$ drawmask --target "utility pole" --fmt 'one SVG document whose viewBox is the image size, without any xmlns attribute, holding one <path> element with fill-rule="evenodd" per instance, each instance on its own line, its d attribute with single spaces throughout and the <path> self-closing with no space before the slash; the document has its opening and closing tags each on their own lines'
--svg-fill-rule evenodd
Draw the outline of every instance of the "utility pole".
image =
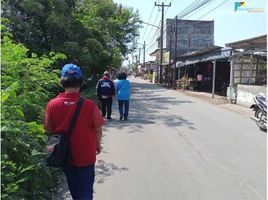
<svg viewBox="0 0 268 200">
<path fill-rule="evenodd" d="M 162 1 L 162 4 L 157 4 L 155 1 L 155 6 L 159 6 L 157 7 L 161 6 L 162 17 L 161 20 L 161 28 L 160 43 L 161 44 L 160 51 L 160 71 L 159 78 L 157 78 L 161 81 L 159 82 L 162 83 L 162 72 L 163 56 L 163 31 L 164 15 L 164 7 L 170 7 L 171 5 L 171 3 L 168 4 L 170 5 L 165 5 Z"/>
<path fill-rule="evenodd" d="M 172 43 L 173 27 L 171 26 L 170 34 L 169 47 L 169 64 L 168 75 L 169 73 L 168 80 L 168 84 L 171 88 L 173 85 L 173 69 L 171 67 L 171 55 L 172 47 L 171 49 Z"/>
<path fill-rule="evenodd" d="M 137 62 L 141 63 L 140 60 L 141 48 L 139 48 L 139 61 Z"/>
<path fill-rule="evenodd" d="M 178 22 L 178 18 L 176 15 L 175 22 L 175 47 L 174 62 L 173 76 L 172 78 L 173 86 L 174 90 L 176 86 L 175 80 L 176 72 L 176 66 L 177 58 L 176 60 L 177 56 L 177 36 Z M 180 79 L 180 72 L 178 72 L 178 79 Z M 179 68 L 178 70 L 180 70 Z"/>
<path fill-rule="evenodd" d="M 135 55 L 136 62 L 135 67 L 136 65 L 136 72 L 138 69 L 138 62 L 137 55 Z"/>
<path fill-rule="evenodd" d="M 145 42 L 144 40 L 143 49 L 143 66 L 145 70 Z"/>
<path fill-rule="evenodd" d="M 132 62 L 133 65 L 134 63 L 134 59 L 133 52 L 131 52 Z"/>
</svg>

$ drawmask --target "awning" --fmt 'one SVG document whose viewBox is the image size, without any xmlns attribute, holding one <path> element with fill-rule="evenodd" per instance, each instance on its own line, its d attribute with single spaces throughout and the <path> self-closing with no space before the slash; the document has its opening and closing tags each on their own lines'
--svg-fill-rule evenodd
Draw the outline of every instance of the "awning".
<svg viewBox="0 0 268 200">
<path fill-rule="evenodd" d="M 153 56 L 161 55 L 159 54 L 161 53 L 160 50 L 162 49 L 158 48 L 156 49 L 148 55 Z M 167 51 L 166 48 L 163 48 L 163 53 L 165 53 Z"/>
<path fill-rule="evenodd" d="M 158 56 L 156 55 L 160 54 L 160 48 L 158 48 L 156 49 L 148 55 L 152 56 Z"/>
<path fill-rule="evenodd" d="M 213 51 L 219 50 L 223 47 L 217 46 L 212 46 L 207 48 L 206 48 L 196 51 L 195 51 L 188 53 L 182 55 L 177 58 L 181 59 L 179 58 L 185 58 L 194 57 L 200 55 L 206 54 Z"/>
<path fill-rule="evenodd" d="M 214 60 L 229 59 L 231 55 L 231 49 L 229 48 L 218 48 L 213 51 L 210 50 L 209 53 L 207 50 L 205 54 L 203 50 L 203 53 L 201 54 L 195 51 L 195 56 L 192 54 L 187 57 L 182 61 L 178 61 L 176 64 L 176 67 L 181 67 L 187 65 L 196 64 L 196 63 L 212 61 Z"/>
<path fill-rule="evenodd" d="M 234 42 L 226 44 L 227 47 L 232 47 L 234 49 L 257 49 L 255 48 L 262 49 L 266 49 L 267 47 L 267 35 L 264 35 L 260 36 L 244 40 Z"/>
</svg>

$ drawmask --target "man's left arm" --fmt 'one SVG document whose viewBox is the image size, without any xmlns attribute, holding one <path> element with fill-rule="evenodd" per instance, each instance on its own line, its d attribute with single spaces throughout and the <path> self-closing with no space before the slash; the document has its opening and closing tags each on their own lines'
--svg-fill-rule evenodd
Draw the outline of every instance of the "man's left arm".
<svg viewBox="0 0 268 200">
<path fill-rule="evenodd" d="M 100 128 L 96 128 L 96 132 L 97 144 L 97 149 L 96 150 L 98 155 L 101 151 L 102 147 L 101 146 L 102 132 L 102 127 L 98 127 Z"/>
<path fill-rule="evenodd" d="M 97 106 L 95 104 L 95 109 L 94 107 L 92 118 L 93 116 L 93 126 L 95 127 L 96 135 L 96 140 L 97 148 L 96 150 L 98 154 L 101 152 L 101 145 L 102 131 L 102 127 L 104 124 L 105 123 L 101 114 Z"/>
</svg>

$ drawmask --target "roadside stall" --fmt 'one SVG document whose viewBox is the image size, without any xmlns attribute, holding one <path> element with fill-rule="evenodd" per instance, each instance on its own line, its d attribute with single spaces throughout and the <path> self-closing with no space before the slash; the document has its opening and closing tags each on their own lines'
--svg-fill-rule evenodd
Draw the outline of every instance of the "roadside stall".
<svg viewBox="0 0 268 200">
<path fill-rule="evenodd" d="M 230 102 L 239 104 L 250 105 L 253 101 L 253 97 L 257 94 L 261 94 L 266 96 L 266 92 L 267 86 L 266 87 L 267 77 L 267 34 L 262 36 L 256 37 L 231 43 L 227 43 L 226 46 L 232 48 L 230 66 L 231 66 L 230 79 L 230 83 L 227 94 L 227 98 Z"/>
</svg>

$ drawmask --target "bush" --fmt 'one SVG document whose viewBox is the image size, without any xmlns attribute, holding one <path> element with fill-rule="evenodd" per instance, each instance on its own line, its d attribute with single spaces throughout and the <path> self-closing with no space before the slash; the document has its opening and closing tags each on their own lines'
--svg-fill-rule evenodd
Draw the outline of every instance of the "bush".
<svg viewBox="0 0 268 200">
<path fill-rule="evenodd" d="M 44 133 L 43 126 L 43 122 L 44 108 L 48 100 L 56 94 L 50 91 L 58 91 L 60 87 L 58 80 L 58 70 L 51 70 L 53 65 L 57 60 L 64 59 L 65 55 L 52 53 L 48 56 L 37 57 L 35 54 L 27 57 L 28 51 L 23 45 L 14 43 L 9 36 L 5 35 L 2 40 L 2 58 L 1 63 L 2 69 L 1 73 L 2 77 L 1 88 L 2 86 L 1 101 L 2 112 L 1 119 L 1 131 L 2 135 L 1 140 L 2 145 L 1 164 L 1 195 L 3 199 L 51 199 L 51 192 L 55 188 L 56 182 L 59 172 L 47 168 L 44 163 L 44 147 L 47 139 Z"/>
<path fill-rule="evenodd" d="M 153 74 L 149 74 L 148 76 L 151 83 L 152 83 L 153 78 Z"/>
<path fill-rule="evenodd" d="M 84 83 L 82 88 L 81 95 L 82 96 L 89 99 L 93 100 L 98 106 L 100 108 L 101 108 L 101 104 L 99 100 L 98 99 L 96 92 L 96 85 L 98 81 L 97 79 L 93 79 L 91 80 L 85 81 L 85 83 Z"/>
<path fill-rule="evenodd" d="M 182 77 L 182 78 L 177 81 L 177 89 L 181 89 L 182 88 L 187 89 L 190 85 L 190 84 L 193 79 L 191 78 L 189 78 L 185 76 Z"/>
</svg>

